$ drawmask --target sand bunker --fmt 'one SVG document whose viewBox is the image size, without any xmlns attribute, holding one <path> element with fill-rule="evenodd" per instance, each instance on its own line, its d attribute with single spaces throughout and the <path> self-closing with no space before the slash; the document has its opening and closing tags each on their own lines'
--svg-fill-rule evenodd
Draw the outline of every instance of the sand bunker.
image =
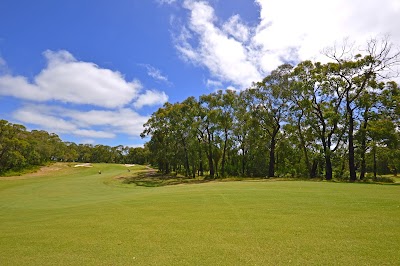
<svg viewBox="0 0 400 266">
<path fill-rule="evenodd" d="M 85 163 L 83 164 L 78 164 L 73 167 L 94 167 L 90 164 L 92 163 Z"/>
<path fill-rule="evenodd" d="M 128 167 L 132 167 L 136 165 L 134 164 L 124 164 L 124 166 Z"/>
</svg>

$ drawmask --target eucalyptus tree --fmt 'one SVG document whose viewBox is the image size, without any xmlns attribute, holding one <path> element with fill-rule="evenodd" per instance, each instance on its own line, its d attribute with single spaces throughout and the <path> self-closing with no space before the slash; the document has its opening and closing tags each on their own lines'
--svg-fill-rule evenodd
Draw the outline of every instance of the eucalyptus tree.
<svg viewBox="0 0 400 266">
<path fill-rule="evenodd" d="M 268 177 L 275 177 L 275 150 L 282 124 L 287 117 L 288 104 L 291 82 L 290 73 L 292 69 L 292 66 L 288 64 L 284 64 L 272 72 L 260 82 L 255 83 L 253 87 L 249 90 L 253 97 L 253 101 L 251 109 L 257 122 L 262 129 L 267 135 L 269 139 L 269 158 Z"/>
<path fill-rule="evenodd" d="M 202 141 L 206 147 L 205 152 L 208 160 L 209 174 L 210 178 L 214 178 L 217 173 L 218 169 L 218 163 L 221 156 L 221 152 L 218 146 L 221 137 L 219 124 L 220 110 L 217 103 L 217 98 L 216 94 L 209 94 L 200 96 L 199 119 L 199 124 L 198 130 L 199 136 Z"/>
<path fill-rule="evenodd" d="M 378 176 L 377 175 L 378 169 L 378 160 L 385 161 L 385 167 L 391 170 L 392 173 L 396 175 L 399 168 L 399 135 L 396 131 L 396 127 L 392 120 L 388 119 L 384 117 L 378 117 L 378 119 L 372 120 L 370 123 L 369 129 L 367 133 L 370 140 L 372 159 L 372 169 L 374 177 Z M 384 172 L 386 170 L 380 169 Z"/>
<path fill-rule="evenodd" d="M 162 169 L 165 173 L 169 173 L 172 165 L 175 171 L 179 170 L 181 165 L 183 165 L 185 175 L 188 176 L 196 171 L 196 164 L 191 157 L 195 156 L 195 152 L 198 148 L 196 137 L 198 132 L 196 119 L 199 115 L 199 107 L 197 102 L 192 96 L 181 103 L 177 103 L 173 104 L 167 103 L 161 108 L 154 113 L 145 125 L 145 129 L 142 134 L 142 137 L 151 136 L 151 140 L 149 141 L 147 146 L 154 156 L 158 163 L 160 170 Z M 190 170 L 192 164 L 192 171 Z"/>
<path fill-rule="evenodd" d="M 174 155 L 177 139 L 173 135 L 171 129 L 172 129 L 171 120 L 169 115 L 173 104 L 165 103 L 163 107 L 158 109 L 150 118 L 144 125 L 145 129 L 141 134 L 142 138 L 147 136 L 151 136 L 150 140 L 147 144 L 153 156 L 153 160 L 158 164 L 159 170 L 167 174 L 171 172 L 171 166 L 174 160 Z"/>
<path fill-rule="evenodd" d="M 250 132 L 252 129 L 252 116 L 250 111 L 250 107 L 252 104 L 252 98 L 250 90 L 245 90 L 240 92 L 237 96 L 235 104 L 233 106 L 233 121 L 232 128 L 233 140 L 235 145 L 238 149 L 238 153 L 240 157 L 240 164 L 241 166 L 239 171 L 236 172 L 245 177 L 247 168 L 248 154 L 250 148 L 250 144 L 253 140 L 250 139 Z"/>
<path fill-rule="evenodd" d="M 400 107 L 400 89 L 397 83 L 391 81 L 384 84 L 383 90 L 378 94 L 376 95 L 377 101 L 374 116 L 371 116 L 370 126 L 366 132 L 366 138 L 372 153 L 373 165 L 373 172 L 375 178 L 378 170 L 377 164 L 378 164 L 377 160 L 378 148 L 381 161 L 385 161 L 386 168 L 396 175 L 400 167 L 400 140 L 399 129 Z"/>
<path fill-rule="evenodd" d="M 189 132 L 190 136 L 188 139 L 190 159 L 191 168 L 192 172 L 192 176 L 195 177 L 196 173 L 200 176 L 204 176 L 204 170 L 205 164 L 203 159 L 204 155 L 204 134 L 202 125 L 203 119 L 203 111 L 199 101 L 196 100 L 195 97 L 190 97 L 181 102 L 186 106 L 185 110 L 186 120 L 185 127 L 187 132 Z"/>
<path fill-rule="evenodd" d="M 366 154 L 370 149 L 370 140 L 369 135 L 370 125 L 371 121 L 377 120 L 380 116 L 378 108 L 379 108 L 379 95 L 376 91 L 372 90 L 362 94 L 356 102 L 356 106 L 360 109 L 357 109 L 360 122 L 359 128 L 355 135 L 355 140 L 358 141 L 359 150 L 360 158 L 360 180 L 365 179 L 366 171 L 367 171 Z M 378 86 L 382 87 L 383 83 Z"/>
<path fill-rule="evenodd" d="M 293 71 L 294 79 L 293 85 L 292 98 L 295 104 L 292 108 L 297 115 L 298 119 L 297 124 L 302 123 L 300 115 L 307 117 L 303 122 L 307 124 L 311 127 L 318 137 L 325 160 L 325 178 L 330 181 L 333 177 L 332 155 L 340 146 L 344 133 L 345 123 L 344 119 L 345 115 L 345 110 L 343 109 L 344 93 L 340 91 L 341 86 L 339 79 L 330 78 L 330 65 L 323 65 L 319 63 L 313 63 L 310 61 L 306 61 L 299 64 Z M 315 170 L 311 166 L 310 162 L 308 162 L 308 167 L 310 175 L 314 176 Z M 304 138 L 304 133 L 299 133 L 300 138 Z M 305 146 L 305 142 L 303 139 L 303 150 Z M 298 132 L 302 132 L 301 127 Z"/>
<path fill-rule="evenodd" d="M 368 41 L 366 47 L 359 54 L 354 55 L 354 49 L 345 45 L 341 49 L 333 48 L 330 50 L 326 51 L 326 55 L 334 61 L 327 64 L 329 79 L 335 81 L 335 85 L 340 93 L 344 95 L 344 101 L 346 112 L 348 128 L 347 133 L 350 178 L 351 182 L 356 180 L 355 149 L 354 140 L 354 136 L 356 129 L 356 118 L 357 100 L 370 90 L 378 89 L 379 80 L 390 78 L 390 71 L 394 66 L 399 64 L 400 60 L 400 50 L 395 52 L 387 38 L 381 40 L 375 39 Z"/>
<path fill-rule="evenodd" d="M 191 151 L 196 150 L 196 132 L 194 123 L 194 119 L 197 114 L 198 107 L 196 103 L 193 98 L 189 98 L 181 103 L 177 103 L 171 106 L 169 110 L 170 124 L 171 124 L 170 133 L 174 135 L 178 141 L 178 146 L 182 147 L 184 160 L 185 175 L 188 176 L 196 171 L 195 169 L 190 170 L 190 160 L 192 163 L 192 168 L 196 168 L 196 165 L 191 157 L 196 155 Z"/>
<path fill-rule="evenodd" d="M 314 116 L 311 115 L 312 113 L 310 97 L 312 95 L 311 90 L 315 86 L 316 80 L 313 74 L 315 68 L 313 63 L 309 61 L 300 62 L 293 70 L 291 74 L 293 80 L 291 90 L 289 97 L 288 122 L 285 126 L 287 131 L 291 137 L 291 142 L 298 147 L 302 151 L 307 172 L 307 175 L 311 178 L 316 177 L 317 173 L 316 173 L 318 164 L 317 155 L 318 150 L 316 140 L 318 136 L 311 126 L 316 123 Z"/>
<path fill-rule="evenodd" d="M 225 169 L 227 158 L 227 154 L 232 144 L 231 138 L 234 119 L 234 110 L 237 100 L 237 95 L 235 91 L 229 90 L 224 91 L 220 90 L 217 92 L 202 96 L 201 99 L 202 106 L 203 106 L 208 114 L 207 121 L 206 123 L 210 124 L 211 121 L 212 125 L 213 123 L 215 148 L 214 155 L 214 163 L 217 172 L 218 170 L 218 162 L 219 156 L 215 156 L 216 154 L 220 154 L 221 160 L 221 176 L 225 176 Z"/>
</svg>

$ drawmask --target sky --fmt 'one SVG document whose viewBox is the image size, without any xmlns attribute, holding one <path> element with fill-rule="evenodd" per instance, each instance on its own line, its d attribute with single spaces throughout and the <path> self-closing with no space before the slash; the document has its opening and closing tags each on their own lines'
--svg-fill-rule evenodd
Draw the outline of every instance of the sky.
<svg viewBox="0 0 400 266">
<path fill-rule="evenodd" d="M 0 119 L 27 126 L 28 130 L 45 130 L 59 135 L 62 140 L 90 144 L 141 146 L 147 140 L 139 138 L 144 126 L 150 115 L 168 101 L 173 103 L 182 101 L 188 97 L 211 93 L 220 89 L 241 90 L 260 80 L 282 63 L 295 64 L 303 60 L 324 60 L 321 50 L 338 44 L 347 38 L 356 45 L 362 45 L 372 38 L 388 35 L 395 46 L 400 45 L 400 0 L 239 0 L 75 0 L 0 0 Z"/>
</svg>

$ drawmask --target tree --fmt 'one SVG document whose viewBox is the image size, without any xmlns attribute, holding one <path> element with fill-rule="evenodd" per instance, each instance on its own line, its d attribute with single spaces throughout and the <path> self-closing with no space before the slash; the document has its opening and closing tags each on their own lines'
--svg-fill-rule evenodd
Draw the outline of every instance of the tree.
<svg viewBox="0 0 400 266">
<path fill-rule="evenodd" d="M 269 139 L 269 160 L 268 177 L 275 177 L 275 152 L 279 132 L 280 134 L 281 124 L 285 121 L 288 107 L 288 95 L 290 91 L 291 82 L 290 77 L 291 65 L 286 64 L 279 67 L 275 70 L 261 82 L 255 83 L 255 88 L 250 89 L 250 91 L 253 95 L 253 101 L 252 112 L 254 113 L 254 117 L 259 123 L 262 129 L 267 135 Z"/>
<path fill-rule="evenodd" d="M 348 151 L 349 161 L 350 181 L 356 181 L 356 175 L 354 135 L 356 128 L 356 122 L 355 111 L 357 107 L 357 100 L 370 90 L 378 89 L 378 79 L 386 79 L 392 76 L 388 71 L 393 67 L 399 63 L 400 55 L 400 51 L 392 51 L 392 44 L 385 38 L 381 40 L 373 39 L 367 42 L 366 48 L 362 51 L 365 55 L 359 54 L 353 56 L 354 48 L 344 45 L 340 52 L 335 47 L 325 53 L 335 62 L 328 64 L 330 79 L 335 81 L 336 85 L 339 85 L 339 90 L 344 96 L 344 100 L 346 111 L 348 127 L 347 135 L 348 139 Z"/>
</svg>

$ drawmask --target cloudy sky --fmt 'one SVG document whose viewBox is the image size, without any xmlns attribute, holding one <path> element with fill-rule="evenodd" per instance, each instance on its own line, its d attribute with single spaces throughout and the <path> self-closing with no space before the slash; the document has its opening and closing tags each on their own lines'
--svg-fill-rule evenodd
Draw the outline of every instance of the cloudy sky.
<svg viewBox="0 0 400 266">
<path fill-rule="evenodd" d="M 80 143 L 139 146 L 145 142 L 139 136 L 148 117 L 166 101 L 174 102 L 181 101 L 190 96 L 197 96 L 225 88 L 243 89 L 262 78 L 279 65 L 286 62 L 295 64 L 305 59 L 324 60 L 320 53 L 323 48 L 339 43 L 348 36 L 354 43 L 361 44 L 374 37 L 389 34 L 392 42 L 400 46 L 400 0 L 254 0 L 211 0 L 207 1 L 185 0 L 38 0 L 1 0 L 0 5 L 0 118 L 16 123 L 23 124 L 29 129 L 42 129 L 56 133 L 64 140 Z"/>
</svg>

